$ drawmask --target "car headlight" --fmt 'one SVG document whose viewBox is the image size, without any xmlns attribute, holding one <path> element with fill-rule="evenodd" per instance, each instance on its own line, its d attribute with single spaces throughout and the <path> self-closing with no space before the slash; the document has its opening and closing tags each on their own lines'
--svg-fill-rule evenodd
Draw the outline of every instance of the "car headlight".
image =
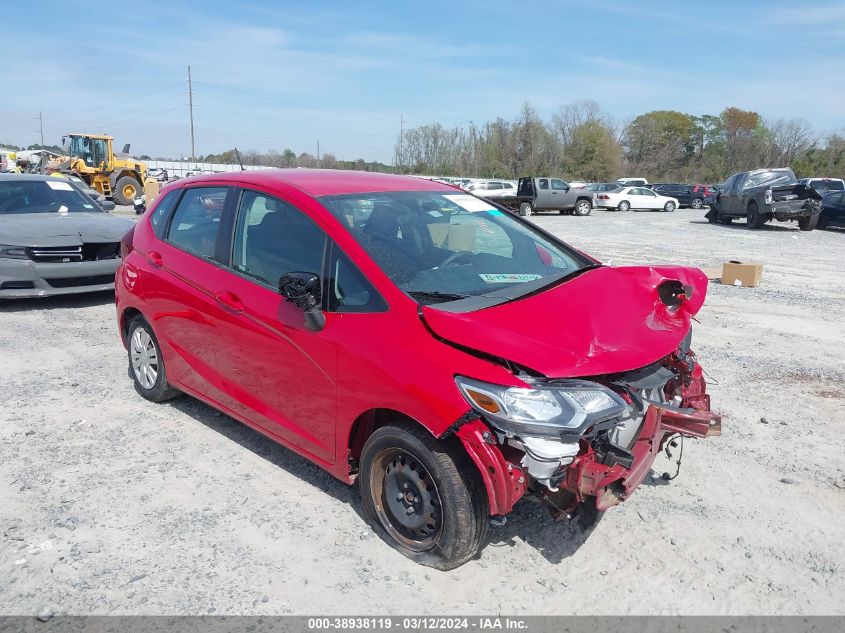
<svg viewBox="0 0 845 633">
<path fill-rule="evenodd" d="M 26 247 L 0 244 L 0 258 L 24 259 L 28 259 L 28 256 L 26 252 Z"/>
<path fill-rule="evenodd" d="M 592 425 L 624 414 L 628 408 L 626 402 L 614 392 L 600 384 L 582 380 L 563 380 L 526 387 L 506 387 L 458 376 L 454 380 L 468 403 L 498 429 L 509 435 L 537 435 L 552 436 L 571 435 Z"/>
</svg>

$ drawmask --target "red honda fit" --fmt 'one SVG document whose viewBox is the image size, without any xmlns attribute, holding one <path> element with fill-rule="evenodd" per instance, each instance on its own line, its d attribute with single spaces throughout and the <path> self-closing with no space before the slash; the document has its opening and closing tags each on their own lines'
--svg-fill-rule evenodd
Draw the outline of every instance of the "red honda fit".
<svg viewBox="0 0 845 633">
<path fill-rule="evenodd" d="M 446 570 L 463 564 L 483 546 L 489 522 L 500 523 L 524 494 L 536 495 L 558 516 L 590 518 L 627 498 L 646 476 L 657 453 L 677 436 L 703 437 L 718 434 L 721 420 L 711 411 L 701 369 L 690 347 L 691 319 L 704 302 L 707 280 L 701 270 L 676 267 L 606 267 L 528 222 L 450 186 L 411 177 L 329 170 L 282 170 L 196 177 L 168 186 L 123 242 L 124 259 L 116 278 L 117 315 L 134 385 L 141 396 L 159 402 L 187 392 L 317 463 L 344 482 L 359 481 L 363 501 L 376 529 L 392 546 L 417 562 Z"/>
</svg>

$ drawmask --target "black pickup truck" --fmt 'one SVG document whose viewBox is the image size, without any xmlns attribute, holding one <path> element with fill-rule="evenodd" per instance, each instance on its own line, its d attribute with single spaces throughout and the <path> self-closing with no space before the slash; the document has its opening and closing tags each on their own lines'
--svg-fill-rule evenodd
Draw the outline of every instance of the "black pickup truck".
<svg viewBox="0 0 845 633">
<path fill-rule="evenodd" d="M 529 216 L 536 212 L 545 211 L 556 211 L 562 214 L 573 214 L 579 216 L 585 216 L 589 215 L 594 205 L 594 192 L 584 189 L 577 189 L 560 179 L 548 177 L 524 177 L 519 179 L 516 196 L 498 196 L 492 199 L 497 203 L 508 208 L 522 216 Z"/>
<path fill-rule="evenodd" d="M 787 168 L 770 168 L 737 173 L 728 178 L 711 204 L 710 209 L 705 216 L 712 223 L 730 224 L 735 218 L 745 218 L 749 228 L 758 229 L 772 219 L 779 221 L 797 221 L 801 230 L 810 231 L 816 228 L 821 210 L 820 201 L 821 197 L 815 189 L 799 183 L 791 169 Z"/>
</svg>

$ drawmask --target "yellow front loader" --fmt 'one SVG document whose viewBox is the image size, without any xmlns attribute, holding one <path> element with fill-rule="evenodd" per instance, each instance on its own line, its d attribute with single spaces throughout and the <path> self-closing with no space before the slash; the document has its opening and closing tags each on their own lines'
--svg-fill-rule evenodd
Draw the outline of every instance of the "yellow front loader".
<svg viewBox="0 0 845 633">
<path fill-rule="evenodd" d="M 134 159 L 128 155 L 129 145 L 124 146 L 122 154 L 116 154 L 113 150 L 113 140 L 112 136 L 70 133 L 61 139 L 67 154 L 65 161 L 60 165 L 60 170 L 75 173 L 100 193 L 112 198 L 116 204 L 132 205 L 134 199 L 143 195 L 144 191 L 143 185 L 147 177 L 147 166 L 142 162 Z"/>
</svg>

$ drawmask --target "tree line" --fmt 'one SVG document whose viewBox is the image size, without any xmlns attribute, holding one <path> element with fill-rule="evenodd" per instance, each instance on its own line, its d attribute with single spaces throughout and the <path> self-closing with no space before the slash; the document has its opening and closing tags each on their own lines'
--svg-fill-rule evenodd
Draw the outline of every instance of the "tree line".
<svg viewBox="0 0 845 633">
<path fill-rule="evenodd" d="M 817 135 L 807 121 L 799 118 L 768 120 L 753 112 L 730 106 L 717 115 L 693 115 L 676 111 L 660 110 L 643 113 L 625 124 L 616 124 L 595 101 L 582 101 L 561 107 L 548 121 L 544 121 L 530 104 L 524 105 L 518 117 L 512 120 L 499 118 L 480 125 L 450 128 L 434 123 L 407 130 L 395 144 L 395 162 L 404 172 L 427 175 L 514 178 L 526 175 L 557 175 L 569 180 L 610 181 L 622 176 L 646 177 L 651 181 L 716 183 L 734 172 L 763 167 L 791 166 L 798 176 L 843 176 L 845 172 L 845 138 L 839 134 Z"/>
</svg>

